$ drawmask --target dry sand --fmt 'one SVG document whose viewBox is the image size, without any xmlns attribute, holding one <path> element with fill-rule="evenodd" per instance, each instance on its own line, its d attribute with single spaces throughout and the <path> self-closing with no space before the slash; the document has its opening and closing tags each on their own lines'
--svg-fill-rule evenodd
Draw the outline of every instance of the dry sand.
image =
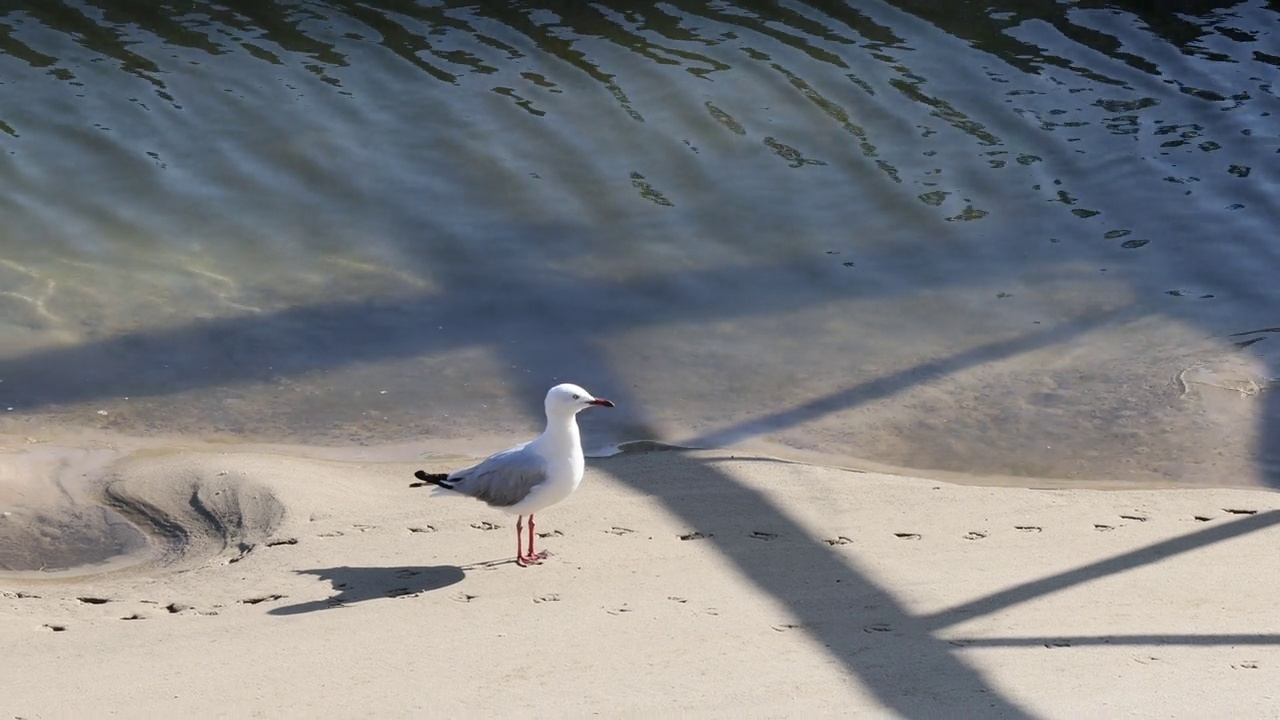
<svg viewBox="0 0 1280 720">
<path fill-rule="evenodd" d="M 542 567 L 515 567 L 513 519 L 473 501 L 435 499 L 409 485 L 413 468 L 449 469 L 454 462 L 345 462 L 239 450 L 130 453 L 110 467 L 98 492 L 132 521 L 170 540 L 127 567 L 73 578 L 45 572 L 0 576 L 1 717 L 527 717 L 531 716 L 884 717 L 1275 717 L 1280 711 L 1280 494 L 1243 490 L 1038 490 L 966 486 L 705 451 L 645 452 L 592 461 L 579 493 L 539 516 L 540 545 L 554 554 Z"/>
</svg>

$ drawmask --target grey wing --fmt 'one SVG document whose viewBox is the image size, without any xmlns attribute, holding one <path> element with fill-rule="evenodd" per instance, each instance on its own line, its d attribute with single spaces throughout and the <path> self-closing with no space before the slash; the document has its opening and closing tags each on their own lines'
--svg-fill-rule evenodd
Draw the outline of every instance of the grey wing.
<svg viewBox="0 0 1280 720">
<path fill-rule="evenodd" d="M 508 507 L 521 501 L 536 487 L 547 479 L 545 463 L 539 455 L 526 449 L 526 445 L 520 445 L 494 455 L 477 465 L 452 473 L 449 479 L 458 481 L 452 489 L 463 494 L 476 498 L 496 507 Z"/>
</svg>

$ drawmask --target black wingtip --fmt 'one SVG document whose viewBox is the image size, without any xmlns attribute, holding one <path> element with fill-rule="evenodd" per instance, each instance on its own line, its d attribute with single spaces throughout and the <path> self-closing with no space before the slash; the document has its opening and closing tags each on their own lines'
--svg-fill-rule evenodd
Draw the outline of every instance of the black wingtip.
<svg viewBox="0 0 1280 720">
<path fill-rule="evenodd" d="M 445 482 L 448 480 L 448 475 L 443 473 L 430 474 L 422 470 L 418 470 L 413 475 L 423 482 L 415 483 L 411 483 L 410 487 L 420 487 L 426 484 L 433 484 L 448 489 L 453 488 Z"/>
</svg>

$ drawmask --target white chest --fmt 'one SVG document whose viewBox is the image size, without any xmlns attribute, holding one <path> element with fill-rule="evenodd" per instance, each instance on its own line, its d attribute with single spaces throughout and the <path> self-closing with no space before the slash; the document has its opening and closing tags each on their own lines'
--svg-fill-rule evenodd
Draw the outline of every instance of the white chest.
<svg viewBox="0 0 1280 720">
<path fill-rule="evenodd" d="M 539 449 L 547 461 L 548 484 L 554 487 L 546 489 L 561 499 L 576 490 L 584 475 L 585 461 L 576 422 L 570 421 L 567 427 L 554 431 L 550 430 L 538 439 Z"/>
</svg>

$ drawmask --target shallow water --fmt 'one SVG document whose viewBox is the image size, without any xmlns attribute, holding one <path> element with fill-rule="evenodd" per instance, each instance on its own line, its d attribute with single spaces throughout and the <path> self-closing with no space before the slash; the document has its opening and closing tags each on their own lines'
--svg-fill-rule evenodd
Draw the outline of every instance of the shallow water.
<svg viewBox="0 0 1280 720">
<path fill-rule="evenodd" d="M 338 445 L 418 439 L 428 445 L 526 433 L 539 425 L 542 392 L 556 381 L 575 381 L 620 405 L 582 418 L 589 446 L 639 439 L 694 445 L 742 444 L 921 470 L 1067 480 L 1279 486 L 1280 266 L 1280 155 L 1280 12 L 1274 3 L 1027 3 L 899 3 L 525 3 L 502 9 L 457 2 L 5 3 L 0 14 L 0 433 L 17 437 L 79 431 Z"/>
</svg>

